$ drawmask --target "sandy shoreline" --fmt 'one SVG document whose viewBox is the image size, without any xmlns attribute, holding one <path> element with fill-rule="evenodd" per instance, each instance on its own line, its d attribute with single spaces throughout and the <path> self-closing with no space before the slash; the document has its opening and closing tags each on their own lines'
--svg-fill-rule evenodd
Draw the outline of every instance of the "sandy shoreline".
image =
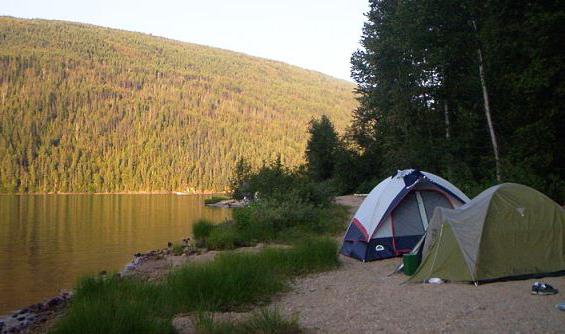
<svg viewBox="0 0 565 334">
<path fill-rule="evenodd" d="M 184 195 L 205 195 L 224 194 L 227 192 L 209 191 L 184 192 L 174 191 L 128 191 L 124 192 L 41 192 L 19 193 L 0 193 L 0 196 L 5 195 L 19 195 L 17 196 L 26 195 L 161 195 L 165 194 Z"/>
<path fill-rule="evenodd" d="M 307 276 L 294 280 L 290 291 L 276 296 L 271 304 L 288 316 L 298 316 L 300 324 L 310 333 L 405 333 L 409 332 L 422 333 L 436 332 L 473 333 L 479 332 L 496 333 L 513 333 L 517 332 L 532 333 L 563 333 L 565 329 L 565 312 L 556 309 L 555 304 L 565 301 L 565 276 L 491 283 L 480 285 L 452 283 L 438 285 L 413 283 L 405 284 L 407 276 L 400 274 L 390 275 L 402 259 L 396 258 L 365 263 L 340 255 L 341 267 L 335 270 Z M 178 256 L 172 254 L 167 249 L 141 254 L 129 264 L 130 268 L 122 272 L 124 276 L 135 276 L 150 280 L 159 280 L 174 267 L 193 261 L 212 261 L 218 252 L 192 253 L 188 247 L 186 254 Z M 534 281 L 543 281 L 560 290 L 560 294 L 549 296 L 530 295 L 530 288 Z M 357 196 L 343 196 L 336 198 L 336 203 L 349 206 L 352 214 L 364 199 Z M 61 307 L 46 323 L 31 327 L 24 332 L 44 333 L 62 312 Z M 267 246 L 261 243 L 255 247 L 247 247 L 236 250 L 242 252 L 257 252 Z M 179 333 L 191 333 L 180 328 Z"/>
<path fill-rule="evenodd" d="M 298 314 L 301 325 L 317 333 L 428 333 L 432 332 L 465 333 L 563 333 L 565 329 L 565 312 L 556 309 L 555 304 L 565 301 L 565 277 L 555 277 L 492 283 L 481 285 L 451 283 L 438 285 L 413 283 L 403 284 L 408 276 L 401 274 L 390 275 L 401 260 L 396 258 L 366 263 L 340 256 L 342 266 L 337 270 L 313 275 L 297 280 L 288 294 L 282 296 L 274 304 L 287 314 Z M 530 295 L 530 288 L 534 281 L 547 282 L 560 290 L 559 294 L 551 296 Z"/>
<path fill-rule="evenodd" d="M 405 283 L 407 277 L 403 274 L 391 274 L 402 259 L 396 258 L 365 263 L 340 255 L 342 265 L 339 269 L 308 276 L 295 281 L 290 292 L 279 297 L 274 304 L 287 314 L 298 314 L 301 325 L 315 333 L 428 333 L 432 332 L 455 333 L 565 333 L 565 313 L 555 308 L 556 303 L 565 302 L 565 276 L 491 283 L 478 285 L 459 283 L 435 284 Z M 531 295 L 531 285 L 537 281 L 549 283 L 560 291 L 557 295 L 545 296 Z M 335 199 L 337 203 L 348 206 L 352 215 L 364 199 L 356 196 L 342 196 Z"/>
</svg>

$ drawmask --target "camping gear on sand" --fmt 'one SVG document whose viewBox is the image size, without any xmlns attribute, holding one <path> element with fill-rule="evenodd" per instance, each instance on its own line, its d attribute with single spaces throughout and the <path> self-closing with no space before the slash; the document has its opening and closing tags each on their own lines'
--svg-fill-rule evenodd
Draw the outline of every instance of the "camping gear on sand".
<svg viewBox="0 0 565 334">
<path fill-rule="evenodd" d="M 404 274 L 411 276 L 415 273 L 420 263 L 420 256 L 417 254 L 404 254 L 403 257 L 403 270 Z"/>
<path fill-rule="evenodd" d="M 367 196 L 355 214 L 346 232 L 341 250 L 341 254 L 365 261 L 375 260 L 398 256 L 411 251 L 421 238 L 436 207 L 446 207 L 455 208 L 469 201 L 468 197 L 456 187 L 443 178 L 430 173 L 410 169 L 400 171 L 379 183 Z"/>
<path fill-rule="evenodd" d="M 565 210 L 545 195 L 524 185 L 507 183 L 494 186 L 484 191 L 470 202 L 456 209 L 436 208 L 427 231 L 422 251 L 422 263 L 415 274 L 408 280 L 414 282 L 423 282 L 432 277 L 438 277 L 451 281 L 470 281 L 475 282 L 506 278 L 565 272 Z"/>
<path fill-rule="evenodd" d="M 552 287 L 551 285 L 544 283 L 538 282 L 534 282 L 531 289 L 531 294 L 536 295 L 553 295 L 558 293 L 558 290 Z"/>
<path fill-rule="evenodd" d="M 426 281 L 426 283 L 433 284 L 442 284 L 445 282 L 442 279 L 438 278 L 430 278 L 430 279 Z"/>
</svg>

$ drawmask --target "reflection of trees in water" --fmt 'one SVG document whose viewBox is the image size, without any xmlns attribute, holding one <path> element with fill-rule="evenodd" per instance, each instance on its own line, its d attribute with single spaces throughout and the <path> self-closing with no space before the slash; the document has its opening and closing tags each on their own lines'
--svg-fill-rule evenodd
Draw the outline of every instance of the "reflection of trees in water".
<svg viewBox="0 0 565 334">
<path fill-rule="evenodd" d="M 86 274 L 98 273 L 102 270 L 120 270 L 136 252 L 165 247 L 169 241 L 177 241 L 190 235 L 192 223 L 201 217 L 220 222 L 231 216 L 231 210 L 205 207 L 203 203 L 205 196 L 197 195 L 184 196 L 166 195 L 8 195 L 0 197 L 0 274 L 0 313 L 33 303 L 57 293 L 59 289 L 71 287 L 78 278 Z"/>
</svg>

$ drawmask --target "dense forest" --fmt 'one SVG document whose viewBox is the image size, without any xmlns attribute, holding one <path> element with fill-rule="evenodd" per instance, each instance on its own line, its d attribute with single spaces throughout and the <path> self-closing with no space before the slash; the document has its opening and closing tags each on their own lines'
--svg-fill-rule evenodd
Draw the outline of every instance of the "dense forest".
<svg viewBox="0 0 565 334">
<path fill-rule="evenodd" d="M 224 190 L 237 159 L 244 157 L 255 167 L 278 155 L 290 167 L 303 162 L 309 120 L 327 114 L 341 131 L 349 124 L 352 110 L 356 107 L 353 84 L 282 63 L 253 57 L 233 52 L 175 41 L 143 34 L 65 22 L 0 17 L 0 192 L 90 192 L 195 190 Z"/>
<path fill-rule="evenodd" d="M 497 182 L 520 182 L 544 192 L 560 202 L 565 204 L 565 79 L 565 34 L 565 9 L 560 1 L 538 2 L 451 0 L 371 0 L 361 38 L 361 48 L 352 55 L 352 75 L 357 84 L 359 105 L 353 113 L 353 121 L 339 148 L 335 149 L 335 168 L 333 178 L 339 181 L 343 191 L 367 190 L 380 179 L 402 168 L 419 168 L 440 174 L 459 186 L 471 196 Z"/>
</svg>

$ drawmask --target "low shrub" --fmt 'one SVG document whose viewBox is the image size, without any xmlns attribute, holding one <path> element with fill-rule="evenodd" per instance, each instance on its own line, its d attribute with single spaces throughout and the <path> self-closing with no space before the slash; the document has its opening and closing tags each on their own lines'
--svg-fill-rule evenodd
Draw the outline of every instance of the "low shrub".
<svg viewBox="0 0 565 334">
<path fill-rule="evenodd" d="M 331 197 L 335 195 L 335 188 L 332 182 L 328 181 L 324 182 L 315 182 L 309 176 L 307 170 L 300 168 L 292 170 L 282 165 L 281 157 L 278 157 L 269 162 L 265 162 L 263 166 L 254 172 L 251 172 L 249 165 L 244 161 L 240 160 L 237 165 L 231 180 L 231 185 L 234 197 L 243 197 L 242 188 L 248 197 L 257 197 L 262 200 L 274 200 L 278 202 L 284 202 L 292 199 L 311 204 L 315 206 L 325 206 L 329 204 Z"/>
<path fill-rule="evenodd" d="M 246 208 L 238 209 L 240 212 L 234 215 L 235 224 L 238 229 L 245 238 L 251 240 L 259 240 L 266 241 L 275 240 L 279 234 L 293 227 L 306 225 L 311 222 L 317 219 L 320 209 L 315 207 L 310 204 L 303 203 L 297 200 L 289 200 L 281 202 L 274 200 L 261 200 Z"/>
<path fill-rule="evenodd" d="M 194 238 L 197 242 L 205 242 L 205 240 L 209 237 L 211 232 L 214 227 L 213 223 L 205 219 L 200 219 L 192 225 L 192 234 Z"/>
<path fill-rule="evenodd" d="M 375 186 L 380 182 L 380 180 L 376 178 L 372 178 L 362 182 L 355 190 L 356 193 L 361 194 L 367 194 L 372 191 Z"/>
<path fill-rule="evenodd" d="M 342 206 L 332 205 L 322 208 L 296 200 L 289 200 L 282 202 L 271 200 L 261 200 L 247 207 L 235 209 L 233 216 L 235 226 L 241 238 L 249 243 L 260 241 L 276 241 L 292 242 L 295 237 L 299 240 L 305 235 L 318 235 L 343 233 L 344 223 L 348 219 L 349 212 Z"/>
<path fill-rule="evenodd" d="M 215 225 L 206 241 L 206 248 L 213 250 L 228 250 L 233 249 L 238 246 L 243 246 L 243 243 L 234 226 L 231 224 L 223 223 L 225 224 Z"/>
<path fill-rule="evenodd" d="M 182 255 L 184 251 L 184 245 L 180 244 L 173 244 L 172 249 L 172 251 L 173 255 L 178 256 Z"/>
</svg>

